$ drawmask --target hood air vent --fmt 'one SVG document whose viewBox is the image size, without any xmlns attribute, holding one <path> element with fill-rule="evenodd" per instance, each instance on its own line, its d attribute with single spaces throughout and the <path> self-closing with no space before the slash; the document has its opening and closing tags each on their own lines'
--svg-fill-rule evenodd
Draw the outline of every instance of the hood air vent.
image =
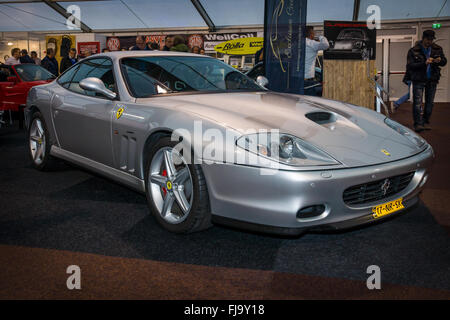
<svg viewBox="0 0 450 320">
<path fill-rule="evenodd" d="M 324 125 L 336 122 L 336 117 L 334 114 L 327 112 L 313 112 L 305 115 L 308 119 L 320 125 Z"/>
</svg>

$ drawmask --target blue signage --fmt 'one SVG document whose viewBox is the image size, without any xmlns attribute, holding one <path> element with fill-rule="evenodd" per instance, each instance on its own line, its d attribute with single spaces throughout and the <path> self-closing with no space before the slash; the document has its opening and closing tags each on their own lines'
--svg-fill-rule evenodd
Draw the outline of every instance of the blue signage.
<svg viewBox="0 0 450 320">
<path fill-rule="evenodd" d="M 307 9 L 307 0 L 265 0 L 264 49 L 264 56 L 266 76 L 269 81 L 268 88 L 273 91 L 300 94 L 304 93 L 305 47 L 306 15 Z"/>
</svg>

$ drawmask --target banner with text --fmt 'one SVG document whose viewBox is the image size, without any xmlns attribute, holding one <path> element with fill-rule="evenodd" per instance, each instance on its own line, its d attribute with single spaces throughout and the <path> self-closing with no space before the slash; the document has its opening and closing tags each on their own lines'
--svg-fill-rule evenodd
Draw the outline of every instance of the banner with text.
<svg viewBox="0 0 450 320">
<path fill-rule="evenodd" d="M 265 32 L 264 41 L 264 55 L 266 75 L 269 81 L 269 89 L 274 91 L 292 93 L 303 94 L 304 90 L 305 48 L 305 37 L 307 4 L 307 0 L 265 0 L 265 21 L 264 28 Z"/>
</svg>

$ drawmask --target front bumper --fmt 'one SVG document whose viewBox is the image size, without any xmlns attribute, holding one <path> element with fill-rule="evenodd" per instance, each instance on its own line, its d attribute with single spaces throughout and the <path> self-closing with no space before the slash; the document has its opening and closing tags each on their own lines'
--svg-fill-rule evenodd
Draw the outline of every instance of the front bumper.
<svg viewBox="0 0 450 320">
<path fill-rule="evenodd" d="M 433 148 L 429 147 L 425 151 L 412 157 L 398 161 L 374 166 L 324 171 L 274 171 L 273 175 L 262 175 L 259 168 L 236 165 L 222 164 L 206 165 L 202 166 L 207 182 L 211 205 L 211 211 L 216 222 L 235 225 L 256 231 L 293 235 L 316 229 L 342 229 L 381 220 L 372 218 L 372 207 L 402 198 L 405 209 L 399 213 L 417 204 L 418 196 L 426 181 L 434 158 Z M 403 191 L 379 201 L 360 205 L 350 206 L 344 203 L 343 194 L 347 188 L 404 174 L 415 171 L 413 179 Z M 297 215 L 301 209 L 318 205 L 324 205 L 326 209 L 324 213 L 317 217 L 306 219 L 300 219 Z"/>
</svg>

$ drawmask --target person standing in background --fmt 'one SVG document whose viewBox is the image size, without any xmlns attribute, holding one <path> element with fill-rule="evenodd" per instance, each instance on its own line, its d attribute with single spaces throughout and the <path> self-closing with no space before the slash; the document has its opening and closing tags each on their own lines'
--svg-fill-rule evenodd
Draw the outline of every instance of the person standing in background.
<svg viewBox="0 0 450 320">
<path fill-rule="evenodd" d="M 191 49 L 191 53 L 198 54 L 200 54 L 200 48 L 197 46 L 195 46 Z"/>
<path fill-rule="evenodd" d="M 55 52 L 52 48 L 48 48 L 46 52 L 46 56 L 41 62 L 42 67 L 43 67 L 56 76 L 60 75 L 59 74 L 58 62 L 55 57 Z"/>
<path fill-rule="evenodd" d="M 7 59 L 6 58 L 5 64 L 8 65 L 16 65 L 21 63 L 20 60 L 20 50 L 19 48 L 15 48 L 11 50 L 11 54 L 12 56 Z"/>
<path fill-rule="evenodd" d="M 66 57 L 62 58 L 60 66 L 60 72 L 61 74 L 66 70 L 76 63 L 77 63 L 77 59 L 76 56 L 77 52 L 75 48 L 71 48 L 69 51 L 69 55 Z"/>
<path fill-rule="evenodd" d="M 437 86 L 441 75 L 440 68 L 446 65 L 447 61 L 442 48 L 433 41 L 436 39 L 434 30 L 427 30 L 423 32 L 422 41 L 417 42 L 415 46 L 408 51 L 407 60 L 407 66 L 413 85 L 413 112 L 414 128 L 416 132 L 420 132 L 424 130 L 431 130 L 430 121 L 434 104 L 434 100 Z M 422 101 L 425 93 L 425 108 L 422 116 Z"/>
<path fill-rule="evenodd" d="M 130 50 L 150 50 L 145 41 L 145 40 L 143 36 L 137 36 L 136 39 L 136 45 L 131 48 Z"/>
<path fill-rule="evenodd" d="M 37 52 L 35 51 L 33 51 L 29 54 L 31 55 L 31 59 L 33 59 L 34 63 L 37 65 L 41 65 L 41 60 L 42 59 L 38 58 Z"/>
<path fill-rule="evenodd" d="M 325 50 L 329 48 L 329 43 L 327 39 L 323 36 L 319 36 L 318 41 L 315 38 L 315 34 L 314 29 L 311 25 L 306 28 L 306 41 L 305 64 L 305 73 L 304 77 L 305 81 L 304 84 L 305 90 L 304 94 L 307 95 L 316 96 L 316 87 L 320 84 L 315 78 L 315 71 L 316 61 L 319 51 Z"/>
<path fill-rule="evenodd" d="M 176 35 L 173 39 L 173 45 L 170 49 L 170 51 L 183 52 L 189 52 L 189 49 L 187 45 L 186 46 L 186 41 L 184 37 L 180 35 Z"/>
<path fill-rule="evenodd" d="M 25 63 L 34 64 L 34 60 L 28 55 L 28 51 L 26 49 L 22 49 L 24 50 L 21 50 L 20 63 Z"/>
<path fill-rule="evenodd" d="M 163 48 L 163 51 L 170 51 L 171 47 L 172 49 L 174 37 L 173 35 L 169 35 L 165 37 L 165 42 L 164 42 L 165 44 Z"/>
</svg>

